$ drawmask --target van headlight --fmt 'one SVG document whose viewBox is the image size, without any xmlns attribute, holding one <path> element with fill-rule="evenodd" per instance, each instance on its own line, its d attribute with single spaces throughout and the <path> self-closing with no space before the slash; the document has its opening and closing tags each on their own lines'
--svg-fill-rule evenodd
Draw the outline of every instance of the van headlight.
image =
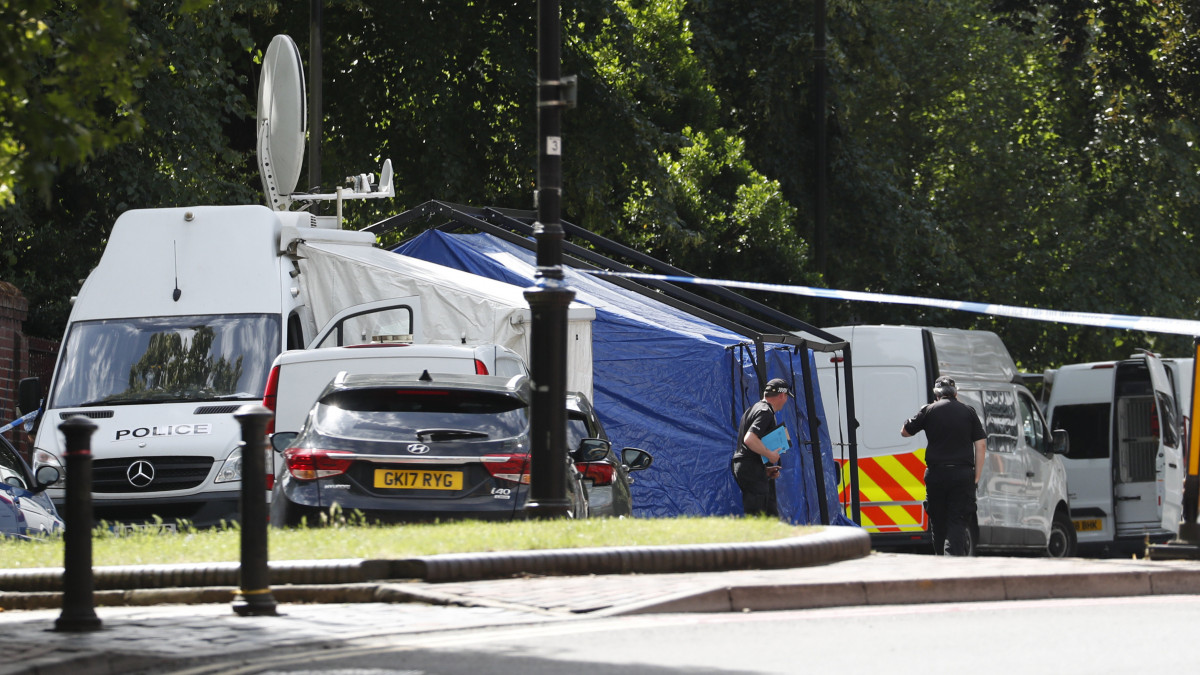
<svg viewBox="0 0 1200 675">
<path fill-rule="evenodd" d="M 216 483 L 220 483 L 236 481 L 240 481 L 242 474 L 242 449 L 239 447 L 233 450 L 224 461 L 214 481 Z"/>
<path fill-rule="evenodd" d="M 50 466 L 56 468 L 59 472 L 59 480 L 48 486 L 50 488 L 64 488 L 66 474 L 65 469 L 59 459 L 54 454 L 39 448 L 35 448 L 33 455 L 33 469 L 35 476 L 40 466 Z"/>
</svg>

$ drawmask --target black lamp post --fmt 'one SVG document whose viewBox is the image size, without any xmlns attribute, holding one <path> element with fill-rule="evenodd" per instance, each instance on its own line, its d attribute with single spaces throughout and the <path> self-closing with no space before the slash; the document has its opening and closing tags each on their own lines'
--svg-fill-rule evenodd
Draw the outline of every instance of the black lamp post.
<svg viewBox="0 0 1200 675">
<path fill-rule="evenodd" d="M 560 8 L 557 0 L 540 0 L 538 4 L 538 159 L 537 222 L 534 233 L 537 244 L 537 264 L 536 285 L 524 293 L 532 312 L 530 349 L 533 390 L 531 417 L 531 485 L 527 513 L 536 518 L 566 517 L 570 506 L 566 493 L 566 357 L 568 308 L 575 295 L 563 282 L 562 259 L 561 195 L 562 165 L 561 111 L 573 100 L 573 79 L 564 82 L 560 72 Z"/>
</svg>

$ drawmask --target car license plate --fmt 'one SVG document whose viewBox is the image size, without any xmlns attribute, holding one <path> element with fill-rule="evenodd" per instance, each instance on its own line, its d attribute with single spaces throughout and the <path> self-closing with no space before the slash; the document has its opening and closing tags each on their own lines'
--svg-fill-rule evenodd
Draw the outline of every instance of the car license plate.
<svg viewBox="0 0 1200 675">
<path fill-rule="evenodd" d="M 1087 532 L 1100 531 L 1102 528 L 1102 519 L 1085 519 L 1081 520 L 1074 520 L 1074 526 L 1077 532 Z"/>
<path fill-rule="evenodd" d="M 374 476 L 374 487 L 390 489 L 415 489 L 460 490 L 463 486 L 463 473 L 456 471 L 405 470 L 376 469 Z"/>
</svg>

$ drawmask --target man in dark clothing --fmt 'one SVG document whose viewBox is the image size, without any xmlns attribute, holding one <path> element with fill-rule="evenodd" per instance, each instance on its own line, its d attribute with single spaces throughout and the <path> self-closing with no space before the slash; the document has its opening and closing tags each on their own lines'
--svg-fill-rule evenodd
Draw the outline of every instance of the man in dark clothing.
<svg viewBox="0 0 1200 675">
<path fill-rule="evenodd" d="M 930 521 L 935 555 L 967 555 L 971 553 L 969 542 L 971 519 L 976 510 L 976 489 L 982 472 L 986 449 L 986 435 L 974 409 L 958 401 L 956 384 L 952 378 L 944 376 L 936 379 L 933 390 L 936 401 L 925 406 L 902 425 L 901 436 L 909 437 L 924 430 L 927 438 L 925 483 L 926 489 L 926 508 Z"/>
<path fill-rule="evenodd" d="M 764 388 L 763 398 L 746 410 L 741 418 L 737 434 L 738 444 L 733 456 L 732 467 L 735 478 L 742 492 L 745 515 L 778 515 L 772 481 L 779 476 L 779 453 L 765 446 L 761 439 L 780 425 L 776 424 L 775 415 L 786 403 L 790 395 L 790 387 L 784 379 L 776 378 L 769 381 Z"/>
</svg>

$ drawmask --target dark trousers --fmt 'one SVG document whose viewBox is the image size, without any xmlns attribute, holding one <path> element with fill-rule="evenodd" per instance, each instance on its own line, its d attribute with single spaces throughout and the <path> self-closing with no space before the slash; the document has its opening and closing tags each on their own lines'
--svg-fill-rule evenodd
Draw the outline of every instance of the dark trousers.
<svg viewBox="0 0 1200 675">
<path fill-rule="evenodd" d="M 742 492 L 743 504 L 745 515 L 766 515 L 777 516 L 776 496 L 773 481 L 767 478 L 766 471 L 761 459 L 756 453 L 748 457 L 735 459 L 732 463 L 732 469 L 737 483 Z"/>
<path fill-rule="evenodd" d="M 968 542 L 969 532 L 976 510 L 976 489 L 974 479 L 974 468 L 969 466 L 928 466 L 925 475 L 925 481 L 927 498 L 926 509 L 929 516 L 935 555 L 967 555 L 971 553 Z"/>
</svg>

